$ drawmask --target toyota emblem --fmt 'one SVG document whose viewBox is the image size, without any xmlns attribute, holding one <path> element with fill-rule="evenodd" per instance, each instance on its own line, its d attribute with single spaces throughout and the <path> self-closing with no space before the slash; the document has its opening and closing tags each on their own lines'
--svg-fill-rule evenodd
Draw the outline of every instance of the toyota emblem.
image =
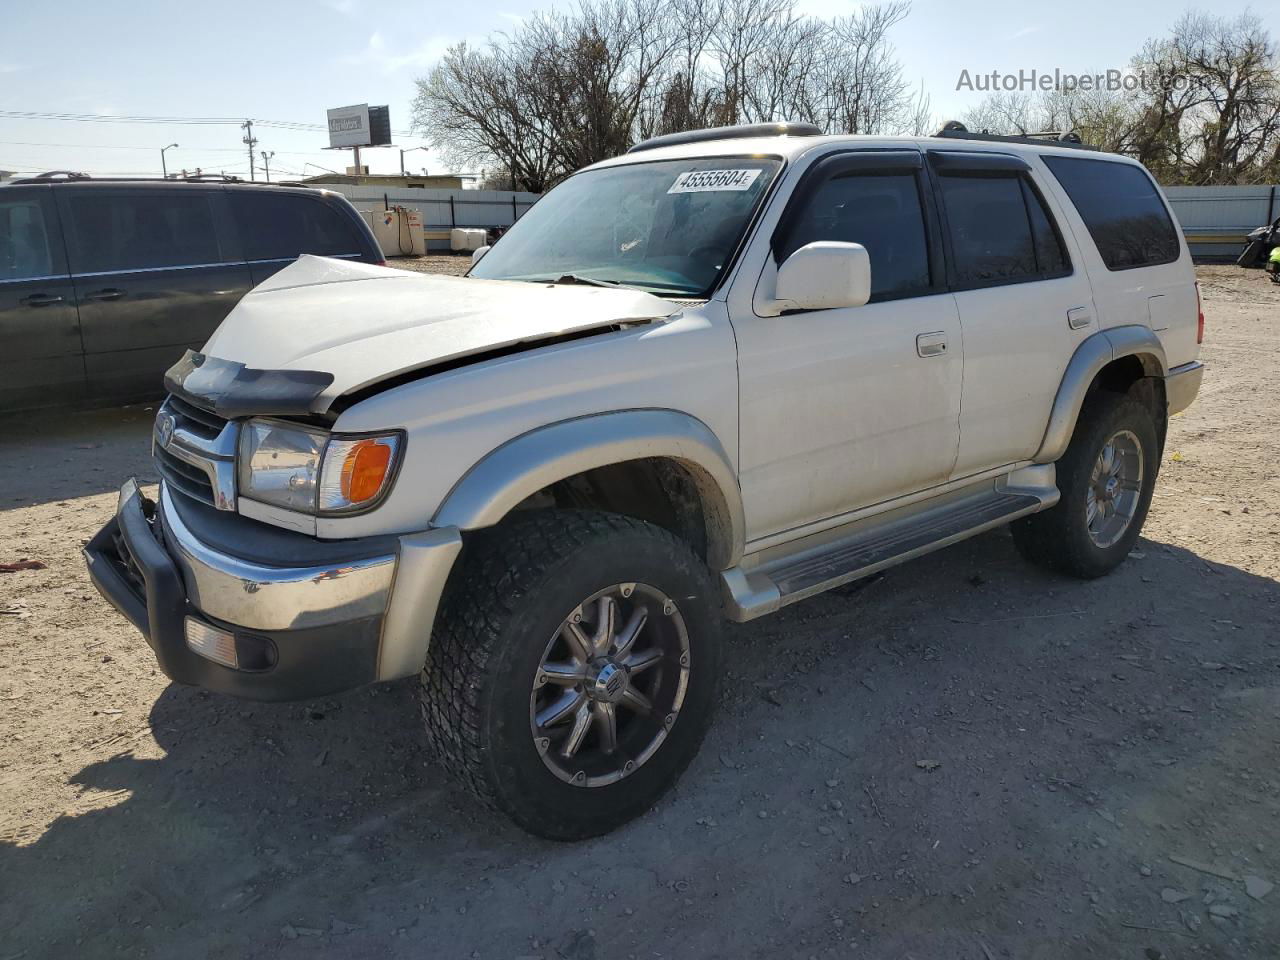
<svg viewBox="0 0 1280 960">
<path fill-rule="evenodd" d="M 176 424 L 175 419 L 172 414 L 162 410 L 157 416 L 156 423 L 156 434 L 159 445 L 163 448 L 167 448 L 172 440 Z"/>
</svg>

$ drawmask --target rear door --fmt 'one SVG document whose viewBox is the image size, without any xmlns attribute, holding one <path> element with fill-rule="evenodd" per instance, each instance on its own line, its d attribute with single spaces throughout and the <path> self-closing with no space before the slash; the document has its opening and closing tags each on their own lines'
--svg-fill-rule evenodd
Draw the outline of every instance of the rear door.
<svg viewBox="0 0 1280 960">
<path fill-rule="evenodd" d="M 255 285 L 292 263 L 302 254 L 309 254 L 370 262 L 371 239 L 364 236 L 368 229 L 359 220 L 315 192 L 247 188 L 227 190 L 231 212 Z"/>
<path fill-rule="evenodd" d="M 961 409 L 959 453 L 951 476 L 956 479 L 1030 458 L 1038 450 L 1066 366 L 1079 343 L 1098 329 L 1088 277 L 1078 265 L 1078 250 L 1060 227 L 1061 209 L 1048 201 L 1026 160 L 1011 154 L 930 150 L 948 254 L 948 278 L 958 308 L 964 343 L 964 383 Z"/>
<path fill-rule="evenodd" d="M 81 400 L 84 390 L 84 369 L 74 290 L 67 270 L 52 188 L 49 184 L 0 188 L 0 413 L 30 407 L 64 404 Z"/>
<path fill-rule="evenodd" d="M 219 188 L 161 184 L 101 184 L 59 189 L 59 205 L 68 240 L 68 254 L 76 292 L 84 348 L 87 391 L 96 398 L 120 401 L 160 395 L 164 371 L 190 349 L 199 349 L 251 285 L 247 265 L 221 236 L 217 225 L 222 198 Z"/>
</svg>

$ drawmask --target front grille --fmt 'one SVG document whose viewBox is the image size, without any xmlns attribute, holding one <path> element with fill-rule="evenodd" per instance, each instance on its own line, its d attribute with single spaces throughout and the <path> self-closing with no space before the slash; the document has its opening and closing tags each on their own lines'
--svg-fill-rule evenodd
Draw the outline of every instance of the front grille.
<svg viewBox="0 0 1280 960">
<path fill-rule="evenodd" d="M 169 395 L 157 417 L 171 416 L 174 422 L 171 440 L 167 448 L 157 441 L 153 446 L 156 465 L 160 474 L 172 489 L 210 505 L 217 506 L 218 499 L 210 473 L 213 469 L 229 472 L 231 459 L 234 454 L 234 435 L 227 436 L 228 420 L 175 395 Z M 192 456 L 209 465 L 209 470 L 188 461 Z M 185 452 L 187 457 L 179 456 L 178 452 Z"/>
<path fill-rule="evenodd" d="M 177 420 L 177 426 L 210 440 L 218 436 L 228 421 L 216 414 L 196 406 L 174 395 L 170 395 L 164 404 Z"/>
<path fill-rule="evenodd" d="M 158 471 L 169 486 L 185 494 L 210 505 L 215 503 L 212 485 L 207 474 L 202 470 L 181 460 L 157 444 L 155 448 L 155 460 Z"/>
</svg>

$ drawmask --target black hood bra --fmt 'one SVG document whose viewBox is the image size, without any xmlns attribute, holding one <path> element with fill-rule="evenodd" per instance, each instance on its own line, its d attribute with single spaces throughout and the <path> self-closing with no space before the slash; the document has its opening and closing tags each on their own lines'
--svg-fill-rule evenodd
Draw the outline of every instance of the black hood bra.
<svg viewBox="0 0 1280 960">
<path fill-rule="evenodd" d="M 312 406 L 321 393 L 334 382 L 334 375 L 328 372 L 299 370 L 262 370 L 188 350 L 184 356 L 165 373 L 164 382 L 167 391 L 227 419 L 254 416 L 310 416 L 316 413 Z"/>
</svg>

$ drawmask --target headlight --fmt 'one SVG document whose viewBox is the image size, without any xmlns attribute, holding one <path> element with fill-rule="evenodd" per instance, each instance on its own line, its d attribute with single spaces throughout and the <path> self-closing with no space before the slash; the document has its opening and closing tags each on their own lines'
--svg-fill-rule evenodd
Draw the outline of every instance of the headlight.
<svg viewBox="0 0 1280 960">
<path fill-rule="evenodd" d="M 400 433 L 349 438 L 298 425 L 264 420 L 250 420 L 241 430 L 238 465 L 239 494 L 250 499 L 300 512 L 328 514 L 354 512 L 370 507 L 383 495 L 393 478 L 402 443 Z"/>
</svg>

